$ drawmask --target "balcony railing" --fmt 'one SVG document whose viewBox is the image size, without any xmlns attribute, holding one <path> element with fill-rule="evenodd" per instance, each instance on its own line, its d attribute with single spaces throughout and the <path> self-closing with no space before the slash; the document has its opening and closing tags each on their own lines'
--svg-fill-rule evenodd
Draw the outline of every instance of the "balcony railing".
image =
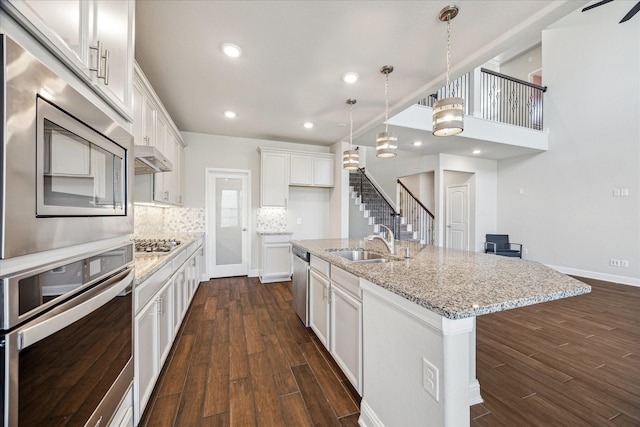
<svg viewBox="0 0 640 427">
<path fill-rule="evenodd" d="M 472 79 L 472 73 L 467 73 L 450 83 L 450 93 L 454 96 L 459 96 L 465 99 L 465 114 L 469 115 L 470 106 L 475 106 L 473 114 L 485 119 L 508 124 L 539 130 L 543 130 L 543 93 L 547 91 L 547 86 L 541 86 L 488 70 L 481 67 L 477 77 Z M 433 107 L 434 102 L 446 96 L 443 86 L 438 92 L 420 100 L 417 104 Z M 473 91 L 475 85 L 479 86 L 479 90 Z M 476 100 L 473 97 L 473 93 L 480 98 Z"/>
</svg>

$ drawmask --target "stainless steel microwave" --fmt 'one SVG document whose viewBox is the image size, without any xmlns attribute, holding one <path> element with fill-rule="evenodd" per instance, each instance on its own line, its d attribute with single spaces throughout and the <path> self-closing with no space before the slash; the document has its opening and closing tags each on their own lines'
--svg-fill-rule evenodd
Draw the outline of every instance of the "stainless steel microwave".
<svg viewBox="0 0 640 427">
<path fill-rule="evenodd" d="M 5 106 L 3 122 L 0 181 L 3 189 L 1 204 L 0 258 L 4 259 L 121 236 L 133 233 L 132 177 L 134 176 L 132 135 L 108 114 L 12 39 L 0 34 L 3 68 L 0 92 Z"/>
</svg>

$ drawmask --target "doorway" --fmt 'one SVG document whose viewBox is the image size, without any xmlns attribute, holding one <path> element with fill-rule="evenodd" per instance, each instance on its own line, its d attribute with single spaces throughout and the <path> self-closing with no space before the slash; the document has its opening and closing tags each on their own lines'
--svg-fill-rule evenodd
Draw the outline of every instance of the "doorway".
<svg viewBox="0 0 640 427">
<path fill-rule="evenodd" d="M 251 172 L 247 170 L 208 169 L 206 171 L 206 203 L 205 210 L 207 242 L 207 269 L 208 277 L 214 278 L 247 275 L 249 266 L 249 240 L 250 184 Z"/>
<path fill-rule="evenodd" d="M 469 184 L 463 184 L 461 185 L 446 186 L 446 247 L 449 248 L 464 250 L 469 250 Z"/>
</svg>

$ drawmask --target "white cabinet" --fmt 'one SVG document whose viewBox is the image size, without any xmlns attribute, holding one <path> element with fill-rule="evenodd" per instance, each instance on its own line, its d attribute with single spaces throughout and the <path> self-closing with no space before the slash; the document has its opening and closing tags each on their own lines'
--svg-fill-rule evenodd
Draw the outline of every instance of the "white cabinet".
<svg viewBox="0 0 640 427">
<path fill-rule="evenodd" d="M 54 54 L 126 119 L 131 119 L 132 78 L 134 57 L 133 26 L 135 2 L 126 0 L 73 0 L 69 1 L 55 0 L 48 1 L 34 0 L 10 0 L 7 4 L 7 11 L 15 17 Z"/>
<path fill-rule="evenodd" d="M 171 173 L 171 195 L 172 193 L 171 202 L 175 205 L 183 205 L 184 183 L 184 148 L 172 134 L 170 138 L 174 145 L 174 151 L 173 170 Z"/>
<path fill-rule="evenodd" d="M 139 420 L 153 390 L 157 376 L 159 372 L 158 359 L 158 328 L 157 305 L 155 300 L 152 300 L 141 312 L 136 315 L 134 325 L 134 373 L 135 419 Z"/>
<path fill-rule="evenodd" d="M 289 174 L 289 155 L 285 153 L 275 152 L 268 152 L 262 149 L 261 154 L 261 207 L 286 207 L 288 198 Z"/>
<path fill-rule="evenodd" d="M 333 179 L 334 167 L 334 156 L 331 154 L 321 154 L 311 153 L 307 154 L 301 153 L 290 154 L 290 185 L 295 186 L 310 186 L 333 187 L 334 183 Z"/>
<path fill-rule="evenodd" d="M 311 258 L 311 264 L 309 284 L 309 310 L 310 326 L 324 346 L 329 348 L 330 340 L 330 330 L 329 326 L 330 314 L 330 307 L 329 302 L 330 294 L 329 267 L 328 263 L 312 255 Z"/>
<path fill-rule="evenodd" d="M 330 343 L 329 350 L 334 359 L 343 371 L 356 390 L 362 395 L 362 303 L 358 277 L 335 266 L 331 266 L 330 306 Z"/>
<path fill-rule="evenodd" d="M 281 281 L 287 281 L 291 279 L 292 267 L 292 257 L 290 241 L 290 234 L 267 234 L 261 236 L 260 269 L 260 282 L 267 283 Z"/>
<path fill-rule="evenodd" d="M 156 131 L 156 146 L 167 158 L 173 165 L 174 161 L 173 157 L 174 149 L 173 135 L 167 131 L 167 125 L 165 119 L 159 115 L 156 120 L 155 133 Z M 154 173 L 154 200 L 158 202 L 167 203 L 171 203 L 171 195 L 172 197 L 171 184 L 173 171 L 171 172 Z"/>
<path fill-rule="evenodd" d="M 188 280 L 200 274 L 194 270 L 199 269 L 199 261 L 202 257 L 202 241 L 201 237 L 177 254 L 149 278 L 135 287 L 134 354 L 134 416 L 137 425 L 144 410 L 172 346 L 175 335 L 179 329 L 188 307 L 196 291 L 199 280 Z"/>
</svg>

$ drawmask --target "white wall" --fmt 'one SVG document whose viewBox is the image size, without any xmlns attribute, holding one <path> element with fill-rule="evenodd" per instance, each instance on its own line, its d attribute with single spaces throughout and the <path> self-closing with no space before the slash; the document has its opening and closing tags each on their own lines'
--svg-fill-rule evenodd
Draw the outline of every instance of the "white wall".
<svg viewBox="0 0 640 427">
<path fill-rule="evenodd" d="M 529 74 L 542 68 L 542 49 L 541 45 L 539 45 L 500 65 L 499 72 L 506 75 L 525 81 L 529 81 Z"/>
<path fill-rule="evenodd" d="M 561 271 L 591 277 L 640 285 L 640 27 L 637 16 L 625 24 L 617 24 L 634 2 L 613 2 L 585 13 L 575 12 L 542 33 L 544 80 L 549 89 L 545 96 L 545 127 L 549 127 L 550 150 L 543 154 L 500 161 L 498 175 L 498 223 L 500 231 L 508 232 L 528 249 L 528 258 L 558 267 Z M 610 258 L 629 260 L 629 268 L 610 267 Z M 629 197 L 612 197 L 615 188 L 628 188 Z"/>
<path fill-rule="evenodd" d="M 185 207 L 205 208 L 205 168 L 243 169 L 251 171 L 251 200 L 252 210 L 250 214 L 252 235 L 251 240 L 251 261 L 250 270 L 256 271 L 259 267 L 259 239 L 256 233 L 256 213 L 260 205 L 260 155 L 257 151 L 258 147 L 264 147 L 329 153 L 329 147 L 214 135 L 186 132 L 181 133 L 188 146 L 185 150 Z M 329 232 L 329 205 L 332 189 L 306 188 L 291 188 L 287 214 L 289 231 L 294 231 L 292 239 L 319 238 L 326 237 Z M 302 218 L 302 224 L 297 226 L 295 219 Z"/>
</svg>

